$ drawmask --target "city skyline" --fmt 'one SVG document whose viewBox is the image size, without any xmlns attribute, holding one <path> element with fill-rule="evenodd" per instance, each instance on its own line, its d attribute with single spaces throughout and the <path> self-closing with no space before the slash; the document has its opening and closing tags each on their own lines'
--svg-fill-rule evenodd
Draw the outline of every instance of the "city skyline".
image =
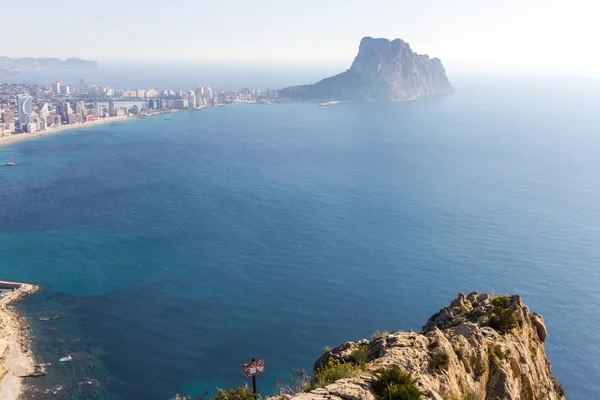
<svg viewBox="0 0 600 400">
<path fill-rule="evenodd" d="M 600 12 L 600 6 L 591 0 L 551 1 L 533 0 L 526 2 L 511 0 L 496 4 L 464 0 L 449 3 L 439 0 L 416 6 L 408 1 L 378 0 L 366 3 L 355 0 L 331 0 L 327 7 L 314 0 L 290 4 L 264 0 L 248 3 L 231 0 L 222 2 L 185 2 L 174 7 L 169 3 L 133 1 L 125 3 L 107 0 L 102 16 L 90 14 L 71 0 L 61 3 L 61 7 L 44 7 L 40 0 L 33 0 L 23 4 L 15 2 L 8 9 L 17 16 L 24 11 L 37 22 L 24 27 L 20 18 L 6 19 L 5 29 L 20 32 L 19 41 L 5 41 L 2 55 L 13 57 L 79 57 L 98 61 L 159 62 L 203 62 L 232 61 L 248 63 L 310 64 L 325 63 L 347 64 L 355 56 L 359 40 L 364 36 L 400 38 L 410 43 L 415 51 L 442 59 L 445 65 L 453 67 L 556 71 L 567 72 L 600 70 L 600 57 L 593 52 L 595 37 L 600 37 L 600 28 L 592 17 Z M 55 47 L 37 39 L 50 30 L 55 36 L 67 35 L 71 45 Z M 577 55 L 578 63 L 564 56 L 565 52 Z M 121 15 L 127 15 L 128 19 L 119 19 Z"/>
<path fill-rule="evenodd" d="M 160 90 L 141 88 L 131 90 L 127 88 L 114 88 L 107 85 L 86 84 L 82 78 L 78 85 L 61 81 L 55 81 L 48 85 L 8 84 L 0 84 L 0 141 L 6 139 L 23 138 L 32 133 L 50 132 L 82 126 L 92 126 L 89 124 L 136 116 L 152 116 L 173 112 L 199 110 L 210 107 L 232 104 L 272 104 L 280 101 L 277 89 L 256 89 L 244 88 L 237 90 L 214 91 L 208 86 L 197 86 L 188 90 L 176 90 L 168 89 Z M 134 105 L 121 103 L 128 101 Z"/>
</svg>

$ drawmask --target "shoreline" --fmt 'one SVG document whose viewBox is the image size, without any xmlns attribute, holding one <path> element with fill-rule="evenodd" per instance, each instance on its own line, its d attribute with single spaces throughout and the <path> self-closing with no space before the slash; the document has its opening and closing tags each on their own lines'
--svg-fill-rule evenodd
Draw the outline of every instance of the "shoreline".
<svg viewBox="0 0 600 400">
<path fill-rule="evenodd" d="M 5 281 L 0 281 L 0 287 L 3 291 L 0 295 L 0 400 L 17 400 L 22 392 L 22 381 L 24 377 L 31 374 L 35 371 L 33 357 L 30 347 L 29 326 L 23 317 L 14 310 L 13 305 L 25 297 L 36 292 L 39 288 L 36 285 Z"/>
<path fill-rule="evenodd" d="M 148 118 L 180 112 L 193 111 L 200 111 L 211 108 L 225 107 L 235 105 L 260 104 L 258 103 L 232 103 L 228 104 L 219 104 L 212 106 L 206 106 L 193 109 L 179 110 L 174 109 L 161 111 L 150 115 L 131 115 L 98 119 L 91 122 L 76 124 L 70 124 L 54 126 L 45 130 L 32 133 L 23 133 L 0 138 L 0 148 L 12 144 L 26 140 L 30 140 L 39 138 L 70 130 L 82 129 L 94 126 L 102 125 L 115 122 L 120 122 L 128 120 Z"/>
<path fill-rule="evenodd" d="M 6 137 L 0 138 L 0 147 L 4 146 L 25 140 L 29 140 L 51 135 L 53 134 L 70 130 L 82 129 L 114 122 L 119 122 L 132 119 L 139 118 L 139 116 L 127 116 L 104 118 L 85 123 L 61 125 L 49 128 L 43 131 L 35 132 L 30 134 L 26 133 L 19 134 Z"/>
</svg>

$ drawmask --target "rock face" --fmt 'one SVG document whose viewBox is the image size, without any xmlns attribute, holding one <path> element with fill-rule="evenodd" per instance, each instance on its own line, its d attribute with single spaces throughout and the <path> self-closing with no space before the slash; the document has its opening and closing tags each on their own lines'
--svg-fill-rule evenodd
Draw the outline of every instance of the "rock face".
<svg viewBox="0 0 600 400">
<path fill-rule="evenodd" d="M 461 293 L 452 303 L 430 318 L 425 325 L 421 333 L 405 332 L 384 334 L 370 340 L 363 339 L 357 343 L 349 342 L 328 351 L 315 363 L 315 370 L 324 368 L 332 358 L 343 363 L 352 363 L 356 349 L 362 349 L 367 358 L 364 374 L 353 378 L 338 380 L 324 387 L 293 396 L 293 400 L 375 400 L 372 385 L 375 371 L 381 367 L 396 368 L 413 376 L 423 399 L 432 400 L 464 399 L 477 400 L 556 400 L 565 398 L 562 388 L 552 376 L 550 364 L 546 358 L 544 343 L 547 334 L 543 319 L 537 314 L 532 314 L 519 296 L 503 296 L 493 298 L 486 294 L 472 293 L 466 296 Z"/>
<path fill-rule="evenodd" d="M 366 37 L 361 40 L 358 54 L 349 70 L 311 85 L 297 86 L 284 89 L 280 92 L 281 96 L 290 98 L 294 100 L 397 100 L 412 99 L 431 95 L 453 93 L 454 89 L 447 78 L 444 67 L 438 58 L 431 58 L 427 55 L 421 55 L 413 52 L 408 44 L 400 39 L 391 40 Z"/>
</svg>

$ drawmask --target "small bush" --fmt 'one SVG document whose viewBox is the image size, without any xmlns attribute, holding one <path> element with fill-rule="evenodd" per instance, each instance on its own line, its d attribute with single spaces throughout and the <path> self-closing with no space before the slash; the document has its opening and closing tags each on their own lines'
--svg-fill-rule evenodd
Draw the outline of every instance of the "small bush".
<svg viewBox="0 0 600 400">
<path fill-rule="evenodd" d="M 458 359 L 462 361 L 467 358 L 468 354 L 468 351 L 464 344 L 465 343 L 459 342 L 453 344 L 453 349 L 456 354 Z"/>
<path fill-rule="evenodd" d="M 211 399 L 214 400 L 254 400 L 254 396 L 252 390 L 249 389 L 248 385 L 238 387 L 227 390 L 219 388 L 217 388 L 217 396 Z"/>
<path fill-rule="evenodd" d="M 352 352 L 351 356 L 353 361 L 356 365 L 363 365 L 367 363 L 369 358 L 369 351 L 367 346 L 365 345 L 360 345 Z"/>
<path fill-rule="evenodd" d="M 438 347 L 440 345 L 440 341 L 439 337 L 435 336 L 433 340 L 429 343 L 428 348 L 431 350 Z"/>
<path fill-rule="evenodd" d="M 490 326 L 501 334 L 506 334 L 519 325 L 514 310 L 510 309 L 510 297 L 506 295 L 498 296 L 491 299 L 491 303 L 494 307 L 490 310 L 489 317 Z"/>
<path fill-rule="evenodd" d="M 472 355 L 471 358 L 471 366 L 473 367 L 473 371 L 475 374 L 476 379 L 477 379 L 484 374 L 485 370 L 485 364 L 481 356 Z"/>
<path fill-rule="evenodd" d="M 501 346 L 496 344 L 492 346 L 492 353 L 500 360 L 504 360 L 506 359 L 506 355 L 502 349 L 502 347 Z"/>
<path fill-rule="evenodd" d="M 275 395 L 283 396 L 284 395 L 294 395 L 298 393 L 303 392 L 310 384 L 311 376 L 302 369 L 299 370 L 293 369 L 289 379 L 288 380 L 282 379 L 278 380 L 276 388 L 274 392 Z"/>
<path fill-rule="evenodd" d="M 503 350 L 501 346 L 496 344 L 496 345 L 489 344 L 488 347 L 489 357 L 494 367 L 499 368 L 500 368 L 501 362 L 501 361 L 506 359 L 506 355 Z"/>
<path fill-rule="evenodd" d="M 565 392 L 563 386 L 560 384 L 558 382 L 555 378 L 552 378 L 552 382 L 553 380 L 554 387 L 558 395 L 562 398 L 566 397 L 565 396 Z"/>
<path fill-rule="evenodd" d="M 408 374 L 406 374 L 399 370 L 394 368 L 379 368 L 375 374 L 375 379 L 372 384 L 373 390 L 378 400 L 421 400 L 421 394 L 415 384 L 415 380 Z"/>
<path fill-rule="evenodd" d="M 339 359 L 330 358 L 324 368 L 316 370 L 306 390 L 309 391 L 319 387 L 323 387 L 339 379 L 355 377 L 365 370 L 364 365 L 358 366 L 352 363 L 342 363 Z"/>
<path fill-rule="evenodd" d="M 376 331 L 372 334 L 371 339 L 374 340 L 387 337 L 389 334 L 389 332 L 387 331 Z"/>
<path fill-rule="evenodd" d="M 445 351 L 441 350 L 436 350 L 431 353 L 429 358 L 428 367 L 430 371 L 435 372 L 440 372 L 448 368 L 449 360 L 449 356 Z"/>
</svg>

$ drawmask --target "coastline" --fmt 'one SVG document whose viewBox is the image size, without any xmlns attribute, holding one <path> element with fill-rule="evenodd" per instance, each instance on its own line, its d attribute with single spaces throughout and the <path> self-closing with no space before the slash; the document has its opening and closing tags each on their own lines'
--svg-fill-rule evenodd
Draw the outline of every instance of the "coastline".
<svg viewBox="0 0 600 400">
<path fill-rule="evenodd" d="M 24 140 L 33 139 L 58 133 L 70 130 L 81 129 L 105 124 L 114 122 L 118 122 L 135 118 L 140 118 L 137 116 L 122 116 L 120 117 L 113 117 L 100 119 L 85 123 L 77 124 L 70 124 L 53 127 L 43 131 L 36 132 L 29 134 L 26 133 L 0 138 L 0 147 L 15 143 Z"/>
<path fill-rule="evenodd" d="M 260 103 L 251 103 L 241 103 L 219 104 L 209 107 L 201 107 L 193 109 L 183 110 L 176 110 L 174 109 L 162 111 L 149 115 L 130 115 L 115 117 L 111 117 L 99 119 L 89 122 L 77 124 L 70 124 L 55 126 L 42 131 L 36 132 L 30 134 L 24 133 L 0 138 L 0 147 L 6 146 L 25 140 L 30 140 L 66 131 L 86 128 L 116 122 L 139 118 L 146 118 L 174 113 L 189 111 L 201 111 L 210 108 L 215 108 L 235 105 L 258 104 Z"/>
<path fill-rule="evenodd" d="M 29 327 L 25 319 L 14 310 L 12 305 L 28 295 L 35 293 L 39 289 L 36 285 L 4 281 L 0 281 L 0 287 L 6 294 L 0 298 L 0 400 L 17 400 L 21 394 L 22 378 L 34 372 L 34 362 L 30 348 L 28 335 Z M 13 290 L 8 292 L 5 290 Z"/>
</svg>

